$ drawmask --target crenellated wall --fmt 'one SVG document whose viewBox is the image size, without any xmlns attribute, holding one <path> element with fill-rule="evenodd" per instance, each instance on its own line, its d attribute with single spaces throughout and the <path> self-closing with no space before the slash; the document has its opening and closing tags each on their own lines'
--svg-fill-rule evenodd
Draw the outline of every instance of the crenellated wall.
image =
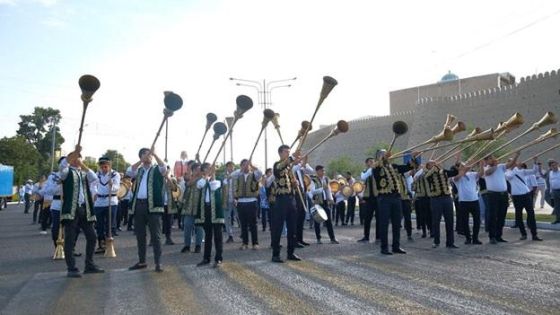
<svg viewBox="0 0 560 315">
<path fill-rule="evenodd" d="M 495 128 L 499 122 L 509 119 L 516 111 L 523 115 L 525 123 L 519 128 L 506 137 L 510 139 L 527 129 L 549 110 L 560 118 L 560 71 L 551 71 L 521 78 L 518 83 L 480 90 L 447 97 L 427 97 L 419 99 L 412 111 L 398 112 L 388 116 L 376 117 L 371 117 L 350 121 L 350 131 L 346 134 L 340 135 L 330 140 L 318 149 L 311 157 L 312 163 L 319 163 L 326 164 L 332 159 L 342 155 L 349 155 L 354 161 L 362 163 L 366 156 L 365 151 L 380 142 L 389 143 L 393 135 L 391 127 L 394 121 L 403 120 L 409 125 L 409 132 L 397 140 L 396 147 L 401 148 L 423 142 L 441 131 L 443 124 L 448 113 L 455 115 L 459 120 L 465 122 L 468 127 L 479 127 L 483 129 Z M 329 133 L 333 125 L 310 134 L 304 149 L 312 146 Z M 523 151 L 521 158 L 523 159 L 543 150 L 548 146 L 558 140 L 550 140 Z M 516 141 L 512 147 L 516 147 L 534 139 L 553 126 L 547 126 L 546 130 L 536 131 Z M 560 152 L 550 152 L 540 159 L 545 160 L 552 157 L 560 158 Z M 462 139 L 466 134 L 458 134 L 458 139 Z M 554 126 L 560 129 L 560 125 Z"/>
</svg>

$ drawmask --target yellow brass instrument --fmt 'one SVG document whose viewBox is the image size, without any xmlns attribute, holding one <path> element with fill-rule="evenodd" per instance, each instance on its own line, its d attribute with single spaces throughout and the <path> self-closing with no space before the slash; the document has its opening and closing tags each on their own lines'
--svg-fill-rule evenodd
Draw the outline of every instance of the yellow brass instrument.
<svg viewBox="0 0 560 315">
<path fill-rule="evenodd" d="M 271 121 L 272 122 L 274 126 L 276 131 L 277 131 L 279 137 L 282 144 L 284 144 L 284 142 L 280 129 L 279 121 L 278 120 L 280 115 L 277 113 L 275 113 L 274 116 Z"/>
<path fill-rule="evenodd" d="M 214 136 L 213 134 L 213 140 L 211 143 L 210 147 L 209 147 L 205 156 L 203 162 L 206 162 L 209 155 L 213 146 L 215 143 L 219 138 L 220 137 L 228 131 L 227 127 L 224 123 L 220 122 L 218 122 L 213 125 Z"/>
<path fill-rule="evenodd" d="M 391 151 L 397 138 L 402 135 L 406 134 L 408 130 L 408 125 L 403 121 L 395 121 L 392 126 L 392 130 L 394 134 L 391 142 L 389 146 L 388 151 Z"/>
<path fill-rule="evenodd" d="M 505 154 L 504 154 L 496 159 L 500 160 L 509 156 L 516 152 L 522 151 L 523 150 L 531 146 L 545 141 L 552 138 L 556 138 L 559 133 L 555 128 L 551 128 L 551 129 L 534 140 L 526 144 L 521 146 L 516 149 L 512 150 Z"/>
<path fill-rule="evenodd" d="M 79 134 L 77 146 L 80 146 L 82 137 L 83 129 L 85 118 L 87 108 L 92 99 L 93 94 L 98 90 L 100 86 L 100 82 L 95 76 L 91 75 L 82 75 L 79 80 L 79 85 L 82 92 L 81 97 L 83 104 L 83 108 L 80 126 L 79 130 Z"/>
<path fill-rule="evenodd" d="M 307 152 L 306 152 L 304 156 L 308 156 L 321 145 L 329 139 L 341 133 L 345 133 L 349 130 L 349 126 L 347 122 L 343 120 L 341 120 L 337 122 L 336 127 L 332 129 L 330 133 Z"/>
<path fill-rule="evenodd" d="M 206 115 L 206 120 L 207 120 L 204 133 L 201 141 L 198 148 L 197 152 L 195 156 L 200 163 L 199 157 L 199 154 L 204 141 L 207 134 L 213 123 L 217 120 L 217 116 L 213 113 L 212 114 L 211 112 Z"/>
<path fill-rule="evenodd" d="M 453 140 L 453 136 L 454 136 L 452 129 L 449 127 L 445 127 L 440 133 L 434 136 L 428 140 L 422 143 L 413 146 L 395 154 L 390 157 L 389 159 L 393 159 L 401 157 L 407 152 L 409 152 L 419 147 L 429 144 L 433 144 L 442 141 L 449 141 Z"/>
<path fill-rule="evenodd" d="M 540 152 L 525 160 L 521 163 L 526 163 L 532 160 L 553 150 L 560 148 L 560 143 L 558 143 L 554 145 L 553 146 L 546 149 Z"/>
<path fill-rule="evenodd" d="M 301 122 L 301 127 L 297 134 L 296 138 L 294 140 L 290 146 L 290 148 L 293 148 L 296 142 L 301 139 L 301 138 L 306 131 L 310 131 L 313 128 L 310 122 L 305 120 Z"/>
<path fill-rule="evenodd" d="M 365 186 L 363 182 L 359 181 L 355 181 L 352 185 L 352 190 L 353 188 L 354 193 L 359 194 L 363 192 L 365 188 Z"/>
</svg>

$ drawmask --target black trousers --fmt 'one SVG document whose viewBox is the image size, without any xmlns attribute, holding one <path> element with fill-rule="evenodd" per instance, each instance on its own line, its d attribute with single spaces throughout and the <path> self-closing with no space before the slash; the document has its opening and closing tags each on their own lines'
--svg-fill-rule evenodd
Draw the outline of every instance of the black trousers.
<svg viewBox="0 0 560 315">
<path fill-rule="evenodd" d="M 37 223 L 38 215 L 39 214 L 41 209 L 42 209 L 42 204 L 43 200 L 42 199 L 34 202 L 33 219 L 33 223 Z"/>
<path fill-rule="evenodd" d="M 434 244 L 440 244 L 440 227 L 441 217 L 443 216 L 445 222 L 446 236 L 446 246 L 454 245 L 453 214 L 453 202 L 451 196 L 442 196 L 430 198 L 430 202 L 432 214 L 432 228 L 431 233 L 434 238 Z"/>
<path fill-rule="evenodd" d="M 249 243 L 249 231 L 251 235 L 252 245 L 258 245 L 257 224 L 257 212 L 258 210 L 257 205 L 257 201 L 252 202 L 239 202 L 237 205 L 238 215 L 240 220 L 241 228 L 241 237 L 243 241 L 243 244 L 248 245 Z"/>
<path fill-rule="evenodd" d="M 356 198 L 355 196 L 352 196 L 348 198 L 348 207 L 346 217 L 346 224 L 351 223 L 353 226 L 354 222 L 355 212 Z"/>
<path fill-rule="evenodd" d="M 380 239 L 380 224 L 378 207 L 377 198 L 373 197 L 368 197 L 370 198 L 365 198 L 364 211 L 364 239 L 370 240 L 370 236 L 371 222 L 375 214 L 376 221 L 375 234 L 376 235 L 375 239 Z"/>
<path fill-rule="evenodd" d="M 334 233 L 332 222 L 332 217 L 330 207 L 327 202 L 324 202 L 322 206 L 324 209 L 327 215 L 328 220 L 324 222 L 325 227 L 326 226 L 327 230 L 330 240 L 334 240 L 336 239 Z M 314 227 L 317 240 L 321 240 L 321 224 L 314 222 Z"/>
<path fill-rule="evenodd" d="M 415 207 L 417 219 L 422 230 L 423 235 L 426 235 L 426 230 L 431 231 L 432 222 L 431 218 L 430 199 L 429 197 L 418 197 L 415 201 Z"/>
<path fill-rule="evenodd" d="M 24 212 L 24 213 L 28 213 L 29 211 L 29 209 L 31 205 L 31 195 L 29 194 L 24 194 L 25 207 Z"/>
<path fill-rule="evenodd" d="M 162 218 L 162 232 L 165 236 L 167 240 L 170 240 L 171 236 L 173 220 L 174 220 L 174 214 L 169 214 L 168 212 L 169 210 L 168 205 L 164 205 L 164 212 Z"/>
<path fill-rule="evenodd" d="M 216 262 L 223 260 L 222 253 L 223 255 L 223 228 L 224 224 L 212 223 L 211 206 L 210 204 L 205 204 L 205 221 L 203 225 L 203 228 L 205 232 L 205 237 L 204 252 L 203 256 L 204 260 L 209 261 L 211 257 L 212 247 L 212 243 L 214 242 L 216 248 L 215 259 Z"/>
<path fill-rule="evenodd" d="M 273 252 L 273 256 L 280 256 L 280 240 L 284 224 L 286 221 L 287 229 L 287 252 L 288 256 L 293 255 L 296 241 L 295 236 L 296 216 L 297 216 L 295 203 L 293 195 L 277 195 L 276 200 L 271 212 L 271 240 Z"/>
<path fill-rule="evenodd" d="M 494 192 L 490 191 L 487 193 L 488 197 L 488 218 L 489 222 L 486 223 L 489 225 L 489 238 L 502 238 L 503 228 L 505 223 L 505 219 L 509 202 L 507 192 Z"/>
<path fill-rule="evenodd" d="M 527 225 L 531 232 L 532 236 L 537 236 L 537 229 L 535 216 L 533 198 L 532 199 L 533 192 L 528 193 L 523 195 L 512 195 L 513 204 L 515 209 L 515 219 L 516 225 L 520 228 L 521 235 L 526 236 L 527 232 L 523 223 L 523 219 L 522 214 L 524 208 L 527 213 Z"/>
<path fill-rule="evenodd" d="M 96 235 L 92 222 L 87 221 L 85 206 L 81 206 L 76 209 L 75 218 L 72 220 L 63 220 L 64 234 L 64 253 L 68 271 L 75 269 L 75 259 L 73 253 L 79 231 L 82 230 L 86 238 L 86 248 L 85 267 L 86 269 L 94 266 L 93 260 L 93 256 L 96 240 Z"/>
<path fill-rule="evenodd" d="M 411 201 L 409 200 L 402 200 L 402 207 L 401 205 L 404 222 L 404 226 L 407 233 L 407 236 L 411 237 L 412 235 L 412 231 L 411 212 L 412 212 L 411 205 Z"/>
<path fill-rule="evenodd" d="M 42 231 L 46 231 L 47 229 L 51 224 L 50 206 L 49 206 L 41 209 L 41 210 L 39 218 L 39 222 L 41 223 L 41 229 Z"/>
<path fill-rule="evenodd" d="M 341 201 L 336 204 L 336 210 L 335 225 L 338 225 L 339 219 L 344 226 L 345 223 L 345 214 L 346 206 L 344 202 L 345 201 Z"/>
<path fill-rule="evenodd" d="M 296 203 L 296 210 L 297 208 L 296 216 L 296 226 L 295 233 L 296 241 L 301 242 L 303 242 L 303 228 L 304 230 L 306 212 L 299 195 L 295 195 Z M 306 201 L 306 197 L 304 193 L 303 196 L 305 203 Z M 288 233 L 289 235 L 289 230 Z"/>
<path fill-rule="evenodd" d="M 456 230 L 458 234 L 464 234 L 464 229 L 463 231 L 464 225 L 463 218 L 465 217 L 462 209 L 459 205 L 459 203 L 458 199 L 454 198 L 453 199 L 453 203 L 455 210 L 455 219 L 456 221 L 455 226 L 455 230 Z M 468 219 L 468 214 L 467 217 Z"/>
<path fill-rule="evenodd" d="M 392 246 L 394 250 L 400 248 L 400 231 L 402 216 L 402 202 L 401 197 L 397 194 L 391 194 L 389 195 L 380 195 L 377 197 L 379 213 L 381 246 L 381 250 L 388 250 L 388 228 L 389 222 L 391 222 L 392 228 Z"/>
<path fill-rule="evenodd" d="M 127 199 L 120 200 L 118 207 L 117 220 L 116 224 L 118 229 L 121 225 L 121 223 L 125 225 L 127 225 L 128 221 L 128 216 L 129 200 Z"/>
<path fill-rule="evenodd" d="M 150 233 L 150 238 L 152 243 L 154 255 L 154 260 L 155 264 L 160 264 L 161 252 L 161 213 L 149 213 L 148 204 L 147 200 L 141 200 L 136 200 L 136 205 L 134 215 L 134 228 L 137 240 L 139 263 L 146 263 L 146 226 L 148 226 Z"/>
<path fill-rule="evenodd" d="M 467 240 L 478 240 L 479 231 L 481 222 L 480 213 L 480 208 L 479 201 L 478 200 L 474 201 L 460 201 L 459 206 L 460 212 L 462 217 L 461 218 L 462 230 Z M 473 221 L 473 226 L 472 237 L 471 234 L 469 224 L 469 214 L 472 215 Z"/>
</svg>

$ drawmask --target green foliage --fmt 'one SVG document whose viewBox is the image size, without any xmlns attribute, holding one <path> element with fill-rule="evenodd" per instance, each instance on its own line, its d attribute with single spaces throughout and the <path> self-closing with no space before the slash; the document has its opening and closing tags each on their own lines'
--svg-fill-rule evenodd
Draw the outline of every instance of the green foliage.
<svg viewBox="0 0 560 315">
<path fill-rule="evenodd" d="M 0 140 L 0 163 L 14 167 L 14 176 L 15 184 L 21 185 L 28 179 L 37 180 L 40 175 L 45 173 L 40 172 L 41 165 L 44 164 L 44 160 L 39 153 L 37 149 L 22 136 L 15 136 L 10 138 L 5 137 Z"/>
<path fill-rule="evenodd" d="M 342 175 L 349 171 L 353 174 L 351 175 L 355 177 L 363 170 L 361 164 L 354 162 L 349 156 L 343 155 L 333 160 L 329 161 L 326 167 L 326 174 L 333 179 L 336 175 L 340 174 Z"/>
<path fill-rule="evenodd" d="M 117 171 L 123 173 L 125 173 L 126 169 L 131 165 L 124 159 L 123 155 L 116 150 L 108 150 L 102 155 L 109 158 L 112 162 L 112 168 Z"/>
<path fill-rule="evenodd" d="M 95 172 L 97 172 L 98 168 L 97 159 L 92 157 L 86 157 L 83 159 L 83 163 L 90 169 Z"/>
</svg>

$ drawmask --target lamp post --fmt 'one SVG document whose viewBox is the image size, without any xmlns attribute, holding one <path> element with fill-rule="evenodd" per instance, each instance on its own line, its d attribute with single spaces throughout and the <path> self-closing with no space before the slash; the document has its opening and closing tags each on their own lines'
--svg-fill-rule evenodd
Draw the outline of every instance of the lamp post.
<svg viewBox="0 0 560 315">
<path fill-rule="evenodd" d="M 258 101 L 264 111 L 266 109 L 272 105 L 271 93 L 273 89 L 283 87 L 291 87 L 291 84 L 280 84 L 295 80 L 298 78 L 296 77 L 280 80 L 267 81 L 264 78 L 261 83 L 261 81 L 243 79 L 235 78 L 230 77 L 229 79 L 233 81 L 239 81 L 235 83 L 238 86 L 245 86 L 255 88 L 257 91 L 258 97 Z M 268 168 L 268 144 L 267 131 L 265 127 L 264 133 L 265 169 Z"/>
</svg>

